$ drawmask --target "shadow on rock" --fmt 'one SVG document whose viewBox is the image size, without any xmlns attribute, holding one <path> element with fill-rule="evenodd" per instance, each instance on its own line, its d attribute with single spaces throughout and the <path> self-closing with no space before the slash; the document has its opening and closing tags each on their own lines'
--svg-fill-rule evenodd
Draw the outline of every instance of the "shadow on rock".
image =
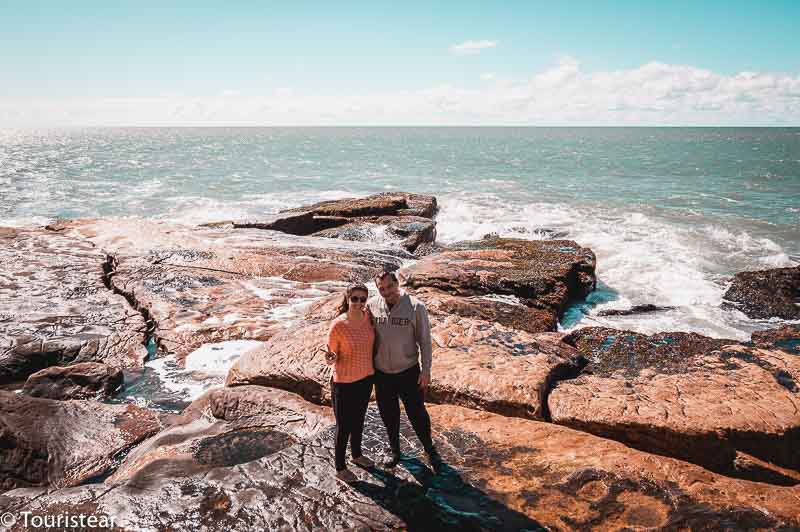
<svg viewBox="0 0 800 532">
<path fill-rule="evenodd" d="M 405 522 L 409 530 L 441 530 L 448 529 L 466 531 L 505 530 L 547 530 L 541 524 L 525 515 L 491 498 L 484 492 L 465 481 L 457 470 L 443 461 L 439 473 L 435 473 L 417 458 L 404 458 L 400 463 L 416 480 L 418 484 L 403 479 L 389 471 L 373 467 L 367 471 L 384 485 L 360 481 L 354 484 L 353 488 Z"/>
</svg>

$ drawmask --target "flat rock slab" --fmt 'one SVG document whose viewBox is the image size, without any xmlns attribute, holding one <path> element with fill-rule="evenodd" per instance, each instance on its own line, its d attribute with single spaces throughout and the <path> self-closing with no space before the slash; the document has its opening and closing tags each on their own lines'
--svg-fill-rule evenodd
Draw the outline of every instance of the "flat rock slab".
<svg viewBox="0 0 800 532">
<path fill-rule="evenodd" d="M 77 485 L 89 479 L 106 474 L 112 470 L 120 456 L 135 444 L 162 428 L 155 414 L 132 405 L 109 405 L 91 401 L 62 401 L 29 397 L 22 394 L 0 391 L 0 447 L 2 454 L 0 465 L 0 486 L 4 491 L 16 487 L 43 486 L 58 488 Z"/>
<path fill-rule="evenodd" d="M 510 415 L 540 419 L 546 416 L 544 409 L 546 395 L 553 381 L 578 372 L 582 359 L 580 353 L 560 340 L 560 335 L 554 333 L 532 334 L 508 328 L 496 323 L 457 316 L 441 317 L 433 315 L 431 319 L 431 332 L 434 345 L 432 380 L 427 395 L 428 401 L 462 405 Z M 323 321 L 303 325 L 278 334 L 265 344 L 243 354 L 230 369 L 225 383 L 230 386 L 253 384 L 280 388 L 294 392 L 315 403 L 329 404 L 331 369 L 324 361 L 324 348 L 330 323 Z"/>
<path fill-rule="evenodd" d="M 410 254 L 400 250 L 380 250 L 363 243 L 281 235 L 272 231 L 195 228 L 136 220 L 124 219 L 71 222 L 63 231 L 90 239 L 112 256 L 111 285 L 152 319 L 161 350 L 175 355 L 180 364 L 189 353 L 205 344 L 244 339 L 265 340 L 286 327 L 287 321 L 301 316 L 304 305 L 352 282 L 371 279 L 377 271 L 397 269 Z"/>
<path fill-rule="evenodd" d="M 790 320 L 800 319 L 800 266 L 757 271 L 742 272 L 735 275 L 732 284 L 725 294 L 723 298 L 751 318 L 758 319 L 766 319 L 774 317 Z"/>
<path fill-rule="evenodd" d="M 461 297 L 433 288 L 421 288 L 409 291 L 424 303 L 430 314 L 446 317 L 452 315 L 468 318 L 472 318 L 497 323 L 512 329 L 533 333 L 555 331 L 557 326 L 557 316 L 549 310 L 527 306 L 514 296 L 491 294 Z"/>
<path fill-rule="evenodd" d="M 610 329 L 590 328 L 577 331 L 565 337 L 589 358 L 589 363 L 578 378 L 557 383 L 547 399 L 553 422 L 624 442 L 638 449 L 683 459 L 723 473 L 773 482 L 794 484 L 796 479 L 757 468 L 744 471 L 738 470 L 737 453 L 744 452 L 765 462 L 791 469 L 800 470 L 800 364 L 800 358 L 781 350 L 766 350 L 686 333 L 664 333 L 650 336 Z"/>
<path fill-rule="evenodd" d="M 23 380 L 31 374 L 44 368 L 80 362 L 97 361 L 117 367 L 140 367 L 147 354 L 144 344 L 146 328 L 144 318 L 120 296 L 108 289 L 104 283 L 105 256 L 86 240 L 42 229 L 22 229 L 0 228 L 0 384 Z"/>
<path fill-rule="evenodd" d="M 282 213 L 296 213 L 309 212 L 317 216 L 347 217 L 348 218 L 370 216 L 414 216 L 432 219 L 438 211 L 438 203 L 434 196 L 401 192 L 385 192 L 361 198 L 349 198 L 320 202 L 315 204 L 282 211 Z"/>
<path fill-rule="evenodd" d="M 34 397 L 59 400 L 104 398 L 112 395 L 120 389 L 124 382 L 123 370 L 100 363 L 86 362 L 63 367 L 50 367 L 35 373 L 28 377 L 22 390 L 23 394 Z"/>
<path fill-rule="evenodd" d="M 432 243 L 436 236 L 436 225 L 433 218 L 438 210 L 436 198 L 432 196 L 400 192 L 378 194 L 362 198 L 349 198 L 322 202 L 283 211 L 277 214 L 267 216 L 260 220 L 221 222 L 206 225 L 212 227 L 228 225 L 235 228 L 253 228 L 278 231 L 294 235 L 326 237 L 360 241 L 383 242 L 388 238 L 399 241 L 404 248 L 412 252 L 422 244 Z"/>
<path fill-rule="evenodd" d="M 15 511 L 24 506 L 35 515 L 80 512 L 113 517 L 120 530 L 337 530 L 496 530 L 689 529 L 748 528 L 771 529 L 800 527 L 797 509 L 799 490 L 730 479 L 677 460 L 645 454 L 615 442 L 550 424 L 506 417 L 453 406 L 430 407 L 436 443 L 445 462 L 437 475 L 429 468 L 405 419 L 401 428 L 405 456 L 400 466 L 390 473 L 379 469 L 353 469 L 359 481 L 348 486 L 333 479 L 333 428 L 271 448 L 263 456 L 237 463 L 248 443 L 242 432 L 239 441 L 225 435 L 199 436 L 192 460 L 203 465 L 200 472 L 175 467 L 169 454 L 161 460 L 162 474 L 153 466 L 151 475 L 45 493 L 34 489 L 17 489 L 0 498 L 0 509 Z M 367 413 L 364 446 L 365 456 L 379 457 L 385 445 L 385 433 L 374 406 Z M 205 456 L 219 457 L 204 465 Z M 253 427 L 254 433 L 271 427 Z"/>
<path fill-rule="evenodd" d="M 459 296 L 470 296 L 494 294 L 516 296 L 527 306 L 547 310 L 557 318 L 561 316 L 569 300 L 582 298 L 595 288 L 595 257 L 592 251 L 568 240 L 536 241 L 490 237 L 482 240 L 451 245 L 444 252 L 428 255 L 415 264 L 400 271 L 404 285 L 414 289 L 426 287 L 433 288 Z"/>
</svg>

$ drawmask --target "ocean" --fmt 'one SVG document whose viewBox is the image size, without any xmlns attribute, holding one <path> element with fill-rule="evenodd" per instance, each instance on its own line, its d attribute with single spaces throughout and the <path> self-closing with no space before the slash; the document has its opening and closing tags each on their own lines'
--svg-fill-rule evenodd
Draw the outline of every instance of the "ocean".
<svg viewBox="0 0 800 532">
<path fill-rule="evenodd" d="M 434 194 L 439 200 L 438 239 L 445 242 L 479 238 L 488 233 L 524 238 L 568 238 L 593 249 L 597 256 L 598 289 L 585 303 L 573 306 L 562 321 L 561 330 L 600 325 L 651 333 L 662 331 L 692 331 L 716 337 L 747 339 L 752 331 L 775 326 L 777 322 L 753 320 L 720 305 L 731 275 L 739 271 L 797 265 L 800 261 L 800 128 L 95 128 L 48 130 L 0 130 L 0 225 L 44 224 L 56 218 L 135 216 L 193 224 L 230 219 L 254 219 L 279 210 L 323 200 L 395 190 Z M 670 311 L 628 316 L 598 317 L 597 312 L 648 303 L 676 307 Z"/>
</svg>

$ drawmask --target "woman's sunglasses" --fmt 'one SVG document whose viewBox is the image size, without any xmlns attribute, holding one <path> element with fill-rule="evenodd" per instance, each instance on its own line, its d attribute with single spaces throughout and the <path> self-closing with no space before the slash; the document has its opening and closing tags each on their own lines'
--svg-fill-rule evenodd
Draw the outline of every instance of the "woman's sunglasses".
<svg viewBox="0 0 800 532">
<path fill-rule="evenodd" d="M 360 302 L 364 303 L 366 302 L 368 298 L 365 296 L 351 296 L 350 298 L 350 302 Z"/>
</svg>

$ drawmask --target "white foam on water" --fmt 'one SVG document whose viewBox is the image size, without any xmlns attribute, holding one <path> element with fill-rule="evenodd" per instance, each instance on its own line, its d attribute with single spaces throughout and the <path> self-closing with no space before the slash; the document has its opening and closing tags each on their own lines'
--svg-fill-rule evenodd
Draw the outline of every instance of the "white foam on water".
<svg viewBox="0 0 800 532">
<path fill-rule="evenodd" d="M 249 340 L 234 340 L 211 344 L 205 344 L 188 355 L 185 362 L 185 368 L 180 368 L 174 355 L 170 355 L 145 362 L 145 366 L 151 369 L 158 375 L 161 387 L 178 399 L 192 401 L 210 389 L 224 385 L 224 380 L 228 371 L 235 361 L 245 352 L 264 344 L 265 342 Z"/>
<path fill-rule="evenodd" d="M 325 190 L 321 191 L 283 192 L 252 194 L 236 199 L 224 199 L 201 196 L 181 196 L 169 197 L 160 199 L 166 204 L 166 212 L 157 217 L 162 220 L 190 225 L 231 220 L 257 220 L 261 217 L 266 217 L 284 210 L 325 201 L 342 199 L 355 196 L 355 194 L 340 190 Z"/>
<path fill-rule="evenodd" d="M 677 225 L 636 210 L 625 211 L 594 205 L 581 208 L 557 203 L 530 203 L 516 206 L 490 193 L 468 197 L 443 198 L 437 224 L 438 239 L 444 243 L 478 239 L 491 232 L 508 237 L 538 239 L 563 232 L 566 238 L 592 249 L 597 257 L 598 291 L 589 296 L 588 316 L 578 312 L 566 317 L 562 326 L 567 330 L 592 325 L 629 329 L 649 334 L 664 331 L 689 331 L 722 338 L 748 339 L 751 332 L 769 326 L 766 322 L 749 319 L 739 311 L 723 309 L 721 305 L 729 277 L 737 271 L 791 265 L 793 261 L 778 244 L 767 238 L 755 238 L 744 232 L 707 224 L 699 227 Z M 677 307 L 672 311 L 625 316 L 596 317 L 596 312 L 606 309 L 625 309 L 642 304 Z"/>
<path fill-rule="evenodd" d="M 225 376 L 232 365 L 244 352 L 262 345 L 266 342 L 247 340 L 232 340 L 223 342 L 211 344 L 205 344 L 188 355 L 186 359 L 185 369 L 188 371 L 199 371 L 208 374 L 221 376 Z"/>
<path fill-rule="evenodd" d="M 201 395 L 207 390 L 213 387 L 222 385 L 222 381 L 215 379 L 192 379 L 192 372 L 189 372 L 179 367 L 174 355 L 170 355 L 145 362 L 145 366 L 153 370 L 158 376 L 162 388 L 179 398 L 188 401 L 192 401 Z"/>
</svg>

